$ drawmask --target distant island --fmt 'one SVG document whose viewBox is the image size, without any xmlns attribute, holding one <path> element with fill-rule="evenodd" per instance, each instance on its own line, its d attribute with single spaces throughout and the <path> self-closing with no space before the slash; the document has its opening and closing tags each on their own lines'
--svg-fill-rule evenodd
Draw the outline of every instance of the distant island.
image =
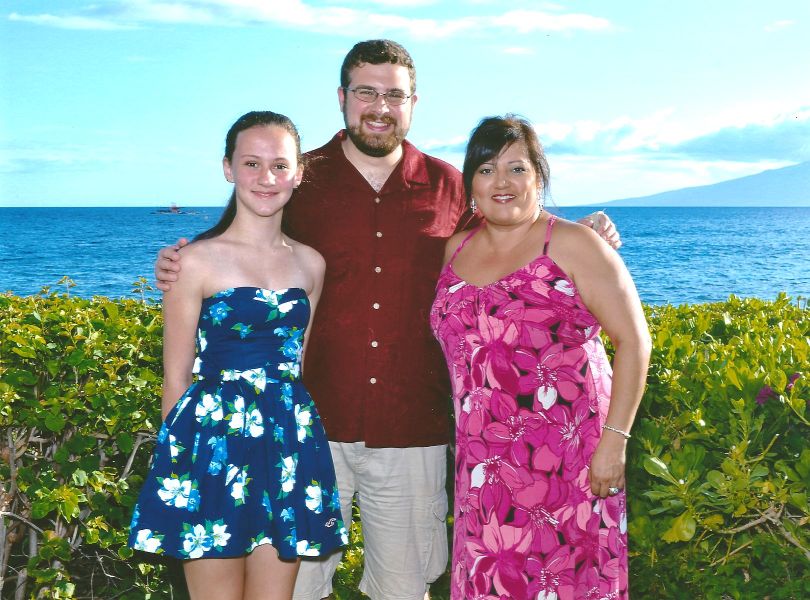
<svg viewBox="0 0 810 600">
<path fill-rule="evenodd" d="M 682 206 L 736 207 L 757 206 L 787 207 L 800 206 L 810 206 L 810 161 L 778 169 L 767 170 L 757 174 L 725 181 L 710 185 L 684 188 L 646 196 L 614 200 L 599 205 L 647 207 Z"/>
</svg>

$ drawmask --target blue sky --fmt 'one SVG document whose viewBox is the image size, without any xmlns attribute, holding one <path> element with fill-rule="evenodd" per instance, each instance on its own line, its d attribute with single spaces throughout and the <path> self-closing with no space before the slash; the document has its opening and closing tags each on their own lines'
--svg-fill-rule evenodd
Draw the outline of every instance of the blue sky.
<svg viewBox="0 0 810 600">
<path fill-rule="evenodd" d="M 222 205 L 229 194 L 220 166 L 224 134 L 232 121 L 247 110 L 268 109 L 287 114 L 298 124 L 306 150 L 323 144 L 343 125 L 336 96 L 342 57 L 357 40 L 388 36 L 406 46 L 416 61 L 418 101 L 409 139 L 422 149 L 459 165 L 467 135 L 482 116 L 516 111 L 534 122 L 547 148 L 552 172 L 552 194 L 558 205 L 586 204 L 710 183 L 810 160 L 810 2 L 804 0 L 559 1 L 555 3 L 515 0 L 509 2 L 405 0 L 314 1 L 310 0 L 131 0 L 75 1 L 5 0 L 0 8 L 0 206 Z"/>
</svg>

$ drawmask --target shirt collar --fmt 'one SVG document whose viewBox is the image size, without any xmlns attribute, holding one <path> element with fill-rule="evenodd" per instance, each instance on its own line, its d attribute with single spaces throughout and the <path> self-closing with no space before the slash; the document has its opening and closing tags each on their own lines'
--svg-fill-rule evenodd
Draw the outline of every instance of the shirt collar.
<svg viewBox="0 0 810 600">
<path fill-rule="evenodd" d="M 392 172 L 385 184 L 383 190 L 391 190 L 408 189 L 414 186 L 430 184 L 424 154 L 405 139 L 402 144 L 403 150 L 403 156 Z M 346 138 L 346 130 L 344 129 L 337 133 L 327 145 L 329 154 L 341 156 L 350 167 L 355 168 L 346 158 L 341 145 Z"/>
</svg>

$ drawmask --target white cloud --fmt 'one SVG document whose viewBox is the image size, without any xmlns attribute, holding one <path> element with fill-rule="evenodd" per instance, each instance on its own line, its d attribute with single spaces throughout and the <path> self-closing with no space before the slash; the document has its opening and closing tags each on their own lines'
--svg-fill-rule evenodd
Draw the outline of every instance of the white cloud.
<svg viewBox="0 0 810 600">
<path fill-rule="evenodd" d="M 561 206 L 580 204 L 596 205 L 612 200 L 649 195 L 682 188 L 707 185 L 758 173 L 765 170 L 783 167 L 793 163 L 782 161 L 756 161 L 748 162 L 726 161 L 705 161 L 686 159 L 653 159 L 648 155 L 627 155 L 610 157 L 597 157 L 551 156 L 551 189 L 555 202 Z"/>
<path fill-rule="evenodd" d="M 719 115 L 705 115 L 698 124 L 691 124 L 674 109 L 666 108 L 639 119 L 623 117 L 607 122 L 587 121 L 534 123 L 547 150 L 552 171 L 551 192 L 560 205 L 595 203 L 621 198 L 641 196 L 684 187 L 706 185 L 810 160 L 810 101 L 803 106 L 762 113 L 747 112 L 741 108 L 729 109 L 725 122 Z M 466 136 L 456 136 L 445 140 L 434 139 L 416 145 L 460 168 L 467 140 Z"/>
<path fill-rule="evenodd" d="M 769 24 L 764 27 L 765 31 L 770 32 L 775 32 L 792 26 L 796 24 L 796 21 L 792 20 L 778 20 Z"/>
<path fill-rule="evenodd" d="M 86 30 L 114 30 L 131 29 L 131 26 L 109 20 L 77 16 L 59 16 L 50 14 L 30 15 L 23 15 L 16 13 L 11 13 L 8 17 L 9 20 L 14 21 L 26 22 L 35 24 L 63 29 Z"/>
<path fill-rule="evenodd" d="M 525 47 L 508 47 L 501 50 L 502 54 L 515 55 L 531 55 L 535 53 L 534 49 Z"/>
<path fill-rule="evenodd" d="M 555 13 L 536 10 L 514 10 L 495 15 L 465 14 L 449 19 L 439 19 L 398 14 L 397 9 L 417 9 L 432 2 L 428 0 L 373 0 L 380 10 L 372 10 L 333 5 L 321 6 L 299 0 L 280 0 L 270 3 L 263 0 L 118 0 L 112 2 L 90 5 L 73 13 L 28 15 L 14 13 L 8 17 L 12 20 L 25 21 L 45 26 L 72 28 L 119 29 L 158 23 L 212 25 L 272 24 L 318 32 L 339 32 L 347 36 L 367 35 L 370 30 L 386 33 L 405 33 L 421 38 L 447 37 L 466 32 L 498 29 L 508 32 L 527 34 L 539 31 L 591 31 L 611 29 L 611 24 L 607 19 L 579 13 Z"/>
<path fill-rule="evenodd" d="M 492 19 L 491 23 L 506 29 L 513 29 L 521 33 L 531 33 L 535 31 L 552 31 L 556 32 L 578 30 L 594 31 L 611 29 L 610 20 L 585 14 L 572 13 L 568 14 L 554 14 L 533 10 L 514 10 Z"/>
</svg>

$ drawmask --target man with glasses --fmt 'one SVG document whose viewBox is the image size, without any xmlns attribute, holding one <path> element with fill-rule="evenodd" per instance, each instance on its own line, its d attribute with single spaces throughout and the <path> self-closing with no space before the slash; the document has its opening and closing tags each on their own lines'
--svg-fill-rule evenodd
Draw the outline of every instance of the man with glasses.
<svg viewBox="0 0 810 600">
<path fill-rule="evenodd" d="M 304 371 L 306 384 L 319 408 L 336 468 L 343 518 L 350 525 L 352 498 L 357 496 L 363 530 L 365 568 L 359 589 L 375 600 L 420 599 L 447 567 L 446 497 L 446 455 L 449 436 L 449 383 L 440 350 L 429 329 L 428 316 L 447 238 L 470 222 L 459 172 L 449 164 L 422 153 L 405 140 L 417 100 L 414 61 L 402 46 L 387 39 L 356 43 L 343 61 L 338 98 L 346 126 L 328 144 L 308 153 L 305 178 L 284 213 L 285 225 L 292 238 L 316 248 L 326 258 L 327 268 L 323 291 L 310 335 Z M 328 596 L 340 553 L 322 559 L 301 561 L 294 599 L 315 600 Z M 163 250 L 155 270 L 162 290 L 176 277 L 179 255 L 171 248 Z M 619 239 L 608 219 L 602 237 Z"/>
</svg>

